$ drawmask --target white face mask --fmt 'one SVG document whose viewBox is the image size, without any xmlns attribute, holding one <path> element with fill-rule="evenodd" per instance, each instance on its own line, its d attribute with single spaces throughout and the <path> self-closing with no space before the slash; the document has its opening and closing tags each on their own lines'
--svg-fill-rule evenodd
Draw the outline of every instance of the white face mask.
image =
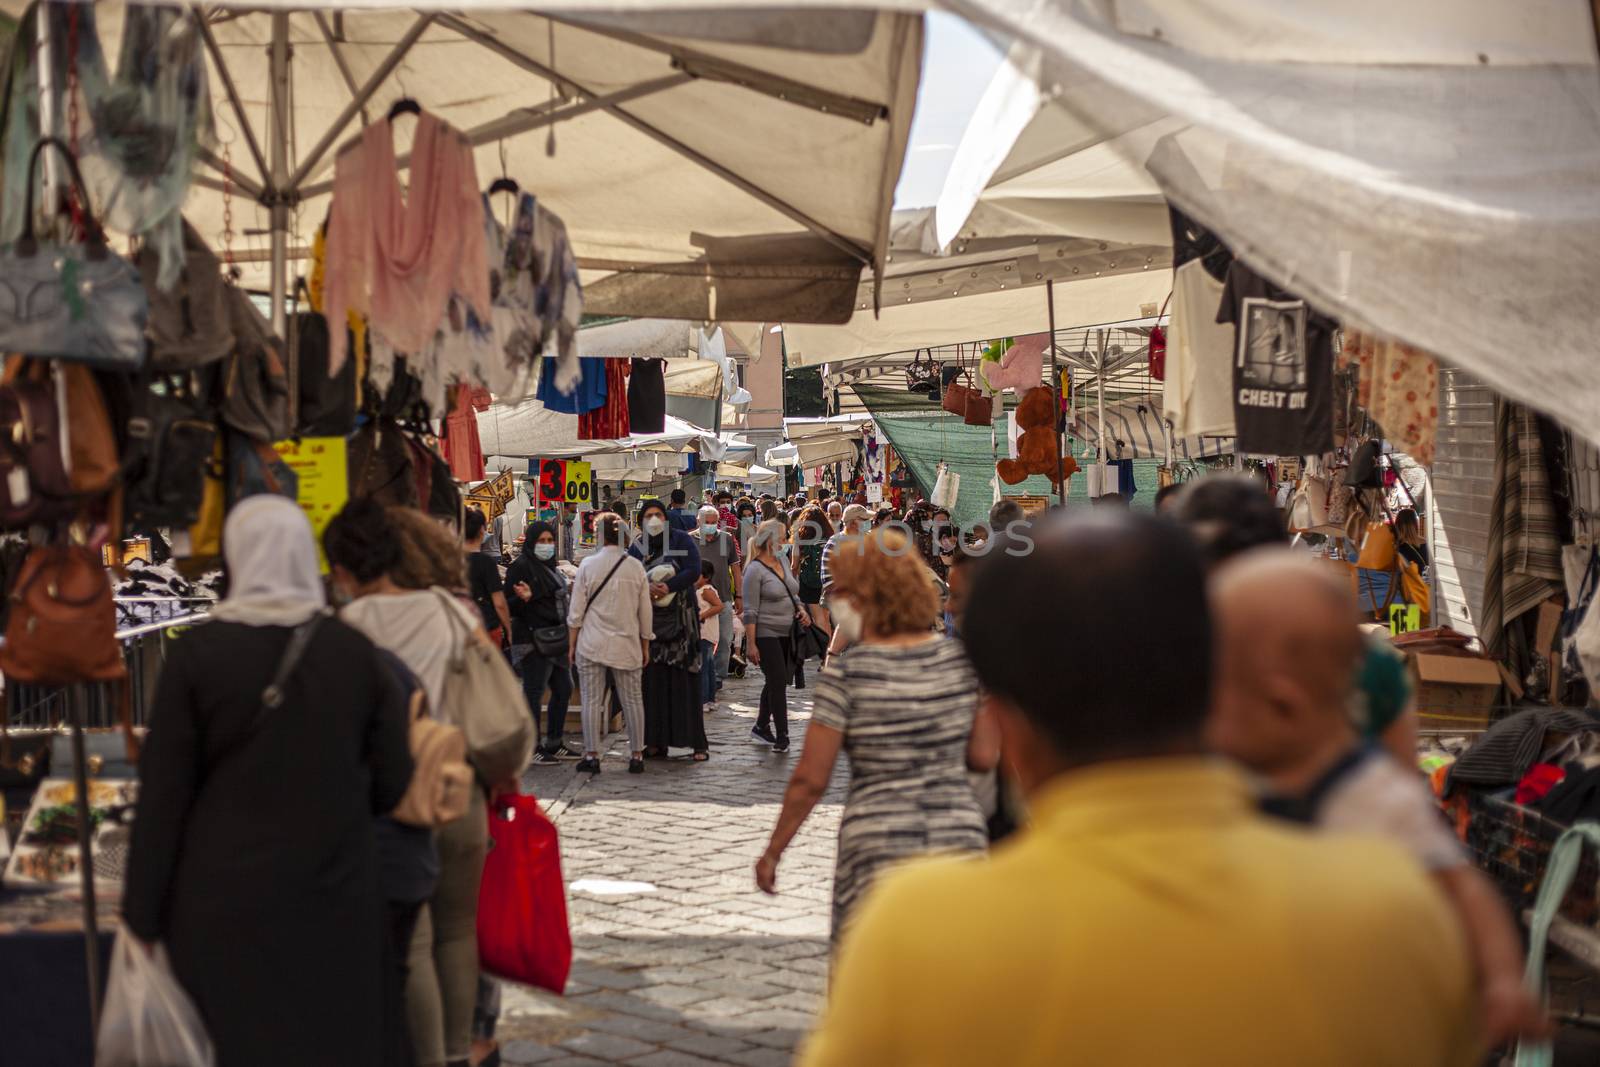
<svg viewBox="0 0 1600 1067">
<path fill-rule="evenodd" d="M 661 534 L 665 527 L 665 520 L 658 516 L 652 516 L 644 521 L 644 528 L 647 534 L 653 536 L 657 536 Z"/>
<path fill-rule="evenodd" d="M 861 614 L 849 600 L 842 598 L 834 598 L 829 606 L 830 613 L 838 633 L 846 640 L 852 642 L 858 641 L 862 635 L 863 620 Z"/>
<path fill-rule="evenodd" d="M 554 557 L 556 548 L 555 544 L 544 543 L 534 545 L 534 554 L 538 559 L 545 560 L 549 560 Z"/>
<path fill-rule="evenodd" d="M 714 538 L 718 534 L 719 527 L 715 525 L 701 525 L 700 530 L 703 537 L 708 541 Z"/>
</svg>

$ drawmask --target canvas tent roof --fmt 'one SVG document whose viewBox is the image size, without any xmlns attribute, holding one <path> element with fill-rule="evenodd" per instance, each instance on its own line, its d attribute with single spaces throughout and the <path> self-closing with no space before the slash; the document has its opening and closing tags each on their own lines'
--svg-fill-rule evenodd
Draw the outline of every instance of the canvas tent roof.
<svg viewBox="0 0 1600 1067">
<path fill-rule="evenodd" d="M 230 164 L 237 254 L 260 270 L 275 216 L 289 231 L 288 248 L 303 254 L 326 212 L 336 147 L 404 94 L 473 137 L 482 185 L 505 171 L 564 218 L 583 270 L 589 312 L 703 320 L 840 320 L 847 315 L 862 269 L 886 254 L 890 205 L 905 149 L 920 72 L 921 15 L 860 10 L 746 9 L 735 12 L 685 12 L 672 0 L 618 4 L 564 3 L 550 15 L 458 0 L 447 5 L 318 4 L 205 6 L 213 99 Z M 206 240 L 221 243 L 223 167 L 217 158 L 192 192 L 185 210 Z M 115 57 L 124 5 L 106 2 L 93 8 L 108 55 Z M 268 110 L 275 96 L 293 121 L 280 141 Z M 397 150 L 409 144 L 412 124 L 401 122 Z M 0 7 L 19 14 L 22 0 L 6 0 Z"/>
<path fill-rule="evenodd" d="M 637 451 L 681 452 L 696 450 L 703 438 L 716 439 L 716 434 L 670 416 L 666 417 L 664 432 L 659 434 L 635 434 L 617 440 L 581 440 L 577 433 L 578 416 L 551 411 L 535 399 L 514 404 L 495 403 L 477 415 L 481 447 L 485 456 L 574 458 L 590 455 Z"/>
</svg>

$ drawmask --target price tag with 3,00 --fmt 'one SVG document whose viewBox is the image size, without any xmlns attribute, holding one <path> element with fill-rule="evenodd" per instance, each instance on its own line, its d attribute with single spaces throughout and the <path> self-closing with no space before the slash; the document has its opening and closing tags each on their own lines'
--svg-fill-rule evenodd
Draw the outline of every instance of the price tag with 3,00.
<svg viewBox="0 0 1600 1067">
<path fill-rule="evenodd" d="M 593 481 L 591 464 L 583 461 L 567 461 L 565 465 L 564 490 L 563 499 L 567 503 L 588 504 L 593 501 Z"/>
</svg>

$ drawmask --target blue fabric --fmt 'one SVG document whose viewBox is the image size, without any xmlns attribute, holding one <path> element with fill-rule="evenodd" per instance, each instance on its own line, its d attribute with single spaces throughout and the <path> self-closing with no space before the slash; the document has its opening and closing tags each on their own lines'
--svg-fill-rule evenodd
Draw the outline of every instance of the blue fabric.
<svg viewBox="0 0 1600 1067">
<path fill-rule="evenodd" d="M 580 358 L 581 379 L 570 395 L 562 394 L 555 384 L 556 360 L 546 359 L 543 363 L 541 378 L 536 394 L 537 398 L 549 410 L 571 414 L 582 414 L 604 406 L 607 399 L 606 375 L 603 358 Z"/>
<path fill-rule="evenodd" d="M 709 704 L 714 703 L 718 684 L 717 672 L 715 668 L 715 655 L 713 642 L 701 639 L 701 665 L 700 676 L 702 692 L 702 704 Z"/>
<path fill-rule="evenodd" d="M 669 525 L 673 528 L 678 529 L 690 534 L 695 533 L 698 525 L 698 510 L 668 508 L 667 513 Z"/>
<path fill-rule="evenodd" d="M 1137 493 L 1137 487 L 1134 480 L 1133 459 L 1123 459 L 1111 461 L 1110 465 L 1116 468 L 1118 473 L 1118 492 L 1131 502 Z"/>
<path fill-rule="evenodd" d="M 1382 610 L 1384 603 L 1388 598 L 1390 586 L 1393 579 L 1393 572 L 1367 569 L 1357 569 L 1358 610 L 1367 613 L 1376 613 Z"/>
</svg>

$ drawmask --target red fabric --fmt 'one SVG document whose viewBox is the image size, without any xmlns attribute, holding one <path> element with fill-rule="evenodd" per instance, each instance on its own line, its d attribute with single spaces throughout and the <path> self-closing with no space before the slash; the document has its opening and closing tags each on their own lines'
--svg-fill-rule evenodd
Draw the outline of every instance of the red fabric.
<svg viewBox="0 0 1600 1067">
<path fill-rule="evenodd" d="M 488 815 L 490 843 L 482 877 L 477 924 L 480 967 L 491 974 L 563 994 L 572 961 L 572 944 L 568 922 L 556 829 L 532 795 L 504 796 L 491 805 Z"/>
<path fill-rule="evenodd" d="M 1164 381 L 1165 375 L 1166 340 L 1163 328 L 1159 326 L 1154 326 L 1151 331 L 1149 341 L 1149 374 L 1152 379 L 1158 381 Z"/>
<path fill-rule="evenodd" d="M 466 386 L 456 387 L 453 393 L 454 401 L 446 419 L 446 432 L 440 443 L 442 452 L 450 468 L 453 479 L 459 482 L 470 482 L 484 480 L 486 473 L 472 393 Z"/>
<path fill-rule="evenodd" d="M 612 440 L 628 437 L 630 432 L 630 420 L 627 397 L 627 372 L 630 361 L 625 359 L 605 359 L 606 379 L 606 402 L 598 408 L 579 414 L 578 436 L 579 440 Z"/>
<path fill-rule="evenodd" d="M 1564 768 L 1544 763 L 1535 763 L 1525 774 L 1518 786 L 1515 795 L 1515 802 L 1520 805 L 1531 804 L 1541 799 L 1566 777 Z"/>
</svg>

